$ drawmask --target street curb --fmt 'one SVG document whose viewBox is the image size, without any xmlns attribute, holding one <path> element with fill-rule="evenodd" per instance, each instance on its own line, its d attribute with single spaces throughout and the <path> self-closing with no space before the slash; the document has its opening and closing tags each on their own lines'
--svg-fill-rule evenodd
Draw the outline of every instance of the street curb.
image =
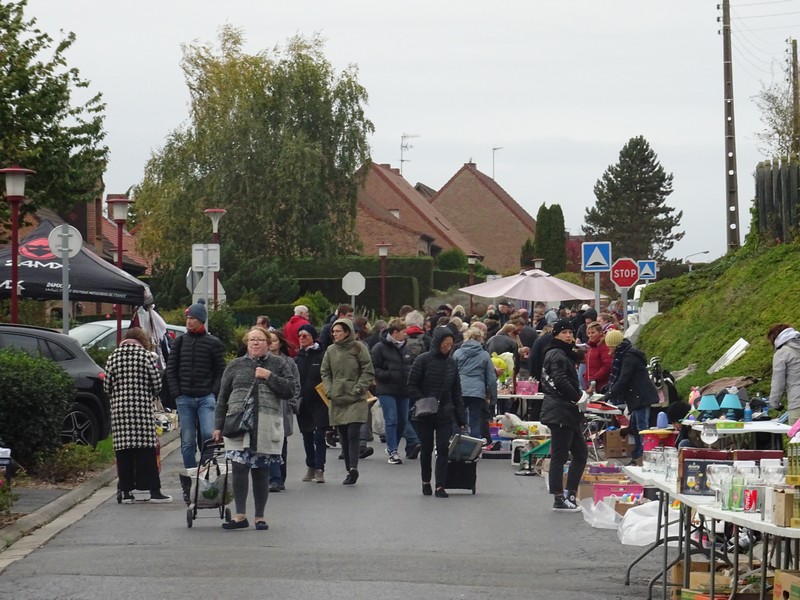
<svg viewBox="0 0 800 600">
<path fill-rule="evenodd" d="M 97 491 L 113 482 L 117 477 L 117 469 L 115 464 L 94 477 L 39 509 L 19 519 L 11 525 L 0 530 L 2 544 L 1 553 L 21 538 L 52 521 L 81 502 L 85 500 Z M 177 429 L 163 435 L 161 439 L 162 443 L 161 456 L 162 461 L 167 456 L 180 447 L 180 439 Z"/>
</svg>

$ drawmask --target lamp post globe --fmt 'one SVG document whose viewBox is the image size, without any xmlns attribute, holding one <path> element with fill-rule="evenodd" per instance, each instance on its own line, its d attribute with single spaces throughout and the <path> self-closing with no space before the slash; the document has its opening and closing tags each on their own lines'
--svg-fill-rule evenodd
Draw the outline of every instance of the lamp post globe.
<svg viewBox="0 0 800 600">
<path fill-rule="evenodd" d="M 111 218 L 117 226 L 116 268 L 123 269 L 123 230 L 128 218 L 128 212 L 133 200 L 122 194 L 108 194 L 106 202 L 108 206 L 108 211 Z M 116 333 L 117 346 L 121 345 L 121 333 L 122 307 L 119 302 L 114 305 L 117 324 L 117 335 Z"/>
<path fill-rule="evenodd" d="M 35 171 L 14 165 L 0 170 L 5 177 L 6 191 L 6 198 L 11 206 L 11 223 L 12 227 L 11 238 L 11 294 L 10 319 L 12 323 L 18 323 L 18 301 L 19 267 L 18 263 L 19 253 L 19 225 L 20 205 L 24 198 L 26 179 L 28 175 L 33 175 Z"/>
</svg>

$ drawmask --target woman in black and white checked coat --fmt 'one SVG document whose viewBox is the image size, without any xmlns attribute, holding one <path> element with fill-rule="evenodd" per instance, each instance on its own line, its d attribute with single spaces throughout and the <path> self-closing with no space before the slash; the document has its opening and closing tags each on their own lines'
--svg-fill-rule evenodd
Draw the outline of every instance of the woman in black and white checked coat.
<svg viewBox="0 0 800 600">
<path fill-rule="evenodd" d="M 132 489 L 150 489 L 150 502 L 159 503 L 171 502 L 172 498 L 161 493 L 161 487 L 157 464 L 156 448 L 157 444 L 153 401 L 158 395 L 161 385 L 161 376 L 155 365 L 153 356 L 149 350 L 150 341 L 142 329 L 134 327 L 129 330 L 124 341 L 111 355 L 107 361 L 104 388 L 110 399 L 112 437 L 118 469 L 120 502 L 131 504 L 134 500 Z"/>
</svg>

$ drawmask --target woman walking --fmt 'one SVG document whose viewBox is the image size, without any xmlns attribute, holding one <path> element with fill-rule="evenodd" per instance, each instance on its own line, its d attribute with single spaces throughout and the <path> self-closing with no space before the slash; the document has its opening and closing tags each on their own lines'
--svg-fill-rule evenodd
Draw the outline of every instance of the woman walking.
<svg viewBox="0 0 800 600">
<path fill-rule="evenodd" d="M 317 392 L 316 386 L 321 383 L 321 364 L 325 351 L 317 341 L 317 331 L 311 324 L 301 325 L 298 332 L 299 350 L 294 360 L 299 370 L 301 389 L 301 400 L 297 413 L 298 426 L 303 438 L 307 471 L 302 480 L 308 482 L 325 483 L 324 476 L 327 446 L 325 440 L 325 435 L 329 425 L 328 408 Z"/>
<path fill-rule="evenodd" d="M 488 421 L 491 416 L 489 408 L 497 405 L 497 383 L 496 372 L 489 353 L 482 347 L 483 332 L 477 328 L 469 328 L 465 333 L 463 346 L 454 352 L 453 357 L 458 369 L 463 400 L 469 415 L 469 427 L 471 436 L 481 438 L 484 430 L 488 430 Z M 491 443 L 490 438 L 485 443 Z"/>
<path fill-rule="evenodd" d="M 150 341 L 142 328 L 134 327 L 127 332 L 126 338 L 107 360 L 103 386 L 110 399 L 112 436 L 119 476 L 118 501 L 128 504 L 134 502 L 133 489 L 150 489 L 150 503 L 167 503 L 173 501 L 170 496 L 162 494 L 156 454 L 157 441 L 155 428 L 154 399 L 158 397 L 161 386 L 161 376 L 155 365 L 154 356 L 150 351 Z"/>
<path fill-rule="evenodd" d="M 263 517 L 268 497 L 268 475 L 270 462 L 279 462 L 284 439 L 283 416 L 285 400 L 290 400 L 295 395 L 295 386 L 289 367 L 284 360 L 269 353 L 268 344 L 271 338 L 270 332 L 256 325 L 247 334 L 247 354 L 230 362 L 223 373 L 221 389 L 215 412 L 215 428 L 212 438 L 217 442 L 224 441 L 227 456 L 232 462 L 233 475 L 232 480 L 236 515 L 222 526 L 226 531 L 250 527 L 246 515 L 246 506 L 249 489 L 248 475 L 252 478 L 255 509 L 255 529 L 267 531 L 268 525 Z M 240 413 L 249 394 L 254 396 L 256 411 L 254 431 L 228 437 L 221 435 L 226 416 Z"/>
<path fill-rule="evenodd" d="M 359 434 L 362 425 L 367 422 L 369 409 L 365 397 L 365 393 L 374 380 L 374 371 L 369 351 L 365 344 L 356 340 L 354 326 L 351 320 L 345 318 L 336 320 L 331 328 L 331 332 L 334 342 L 326 351 L 322 361 L 321 372 L 323 389 L 330 402 L 329 411 L 329 423 L 337 428 L 348 475 L 342 484 L 353 485 L 358 480 Z"/>
<path fill-rule="evenodd" d="M 453 333 L 448 327 L 435 327 L 432 332 L 431 350 L 420 355 L 413 363 L 408 382 L 408 391 L 413 405 L 422 398 L 433 397 L 438 398 L 438 412 L 425 416 L 413 416 L 421 444 L 420 463 L 423 495 L 430 496 L 433 492 L 431 485 L 432 459 L 434 440 L 437 454 L 435 469 L 435 496 L 441 498 L 449 498 L 445 488 L 447 470 L 449 441 L 456 422 L 462 431 L 467 426 L 457 366 L 449 354 L 454 342 Z"/>
</svg>

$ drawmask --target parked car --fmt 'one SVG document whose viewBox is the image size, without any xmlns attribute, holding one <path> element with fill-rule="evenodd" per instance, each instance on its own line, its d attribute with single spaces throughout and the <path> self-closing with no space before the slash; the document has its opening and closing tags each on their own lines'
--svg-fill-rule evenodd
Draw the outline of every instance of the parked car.
<svg viewBox="0 0 800 600">
<path fill-rule="evenodd" d="M 69 412 L 65 417 L 61 432 L 62 443 L 75 442 L 95 446 L 99 440 L 106 438 L 110 433 L 110 413 L 109 400 L 103 389 L 104 372 L 90 357 L 77 341 L 70 337 L 46 328 L 2 323 L 0 327 L 0 348 L 12 348 L 24 351 L 34 356 L 40 356 L 57 362 L 73 379 L 76 392 L 74 402 Z"/>
<path fill-rule="evenodd" d="M 113 350 L 117 347 L 116 338 L 116 334 L 117 324 L 116 320 L 103 320 L 86 323 L 78 326 L 69 331 L 70 336 L 78 341 L 83 348 L 94 348 L 106 350 Z M 186 333 L 186 326 L 167 325 L 167 332 L 174 338 Z M 130 326 L 130 320 L 122 320 L 121 322 L 123 339 L 126 334 Z"/>
</svg>

